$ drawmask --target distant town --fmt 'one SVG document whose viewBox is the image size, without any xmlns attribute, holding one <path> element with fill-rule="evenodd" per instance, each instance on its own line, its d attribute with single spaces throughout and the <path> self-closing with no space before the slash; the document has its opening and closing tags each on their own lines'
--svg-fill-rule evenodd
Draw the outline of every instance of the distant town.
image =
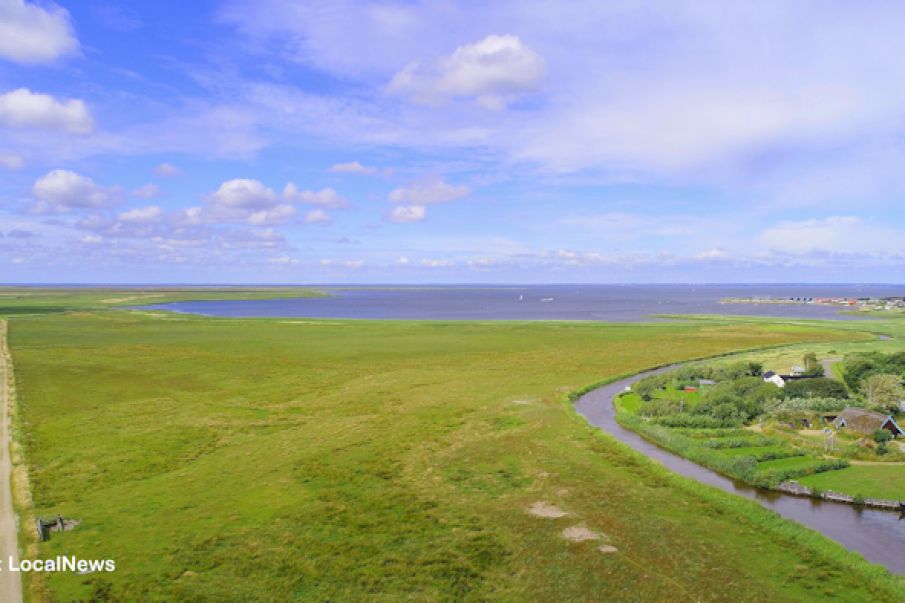
<svg viewBox="0 0 905 603">
<path fill-rule="evenodd" d="M 881 298 L 865 297 L 861 298 L 835 297 L 755 297 L 735 297 L 721 299 L 721 303 L 752 304 L 807 304 L 834 305 L 862 311 L 905 311 L 905 297 L 885 297 Z"/>
</svg>

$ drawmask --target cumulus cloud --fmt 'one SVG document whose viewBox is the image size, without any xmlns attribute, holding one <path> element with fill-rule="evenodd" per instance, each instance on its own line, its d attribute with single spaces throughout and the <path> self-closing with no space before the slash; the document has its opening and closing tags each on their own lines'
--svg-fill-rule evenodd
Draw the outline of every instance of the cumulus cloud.
<svg viewBox="0 0 905 603">
<path fill-rule="evenodd" d="M 366 166 L 357 161 L 351 161 L 353 162 L 338 163 L 331 166 L 328 170 L 330 173 L 347 174 L 354 174 L 371 175 L 378 172 L 378 168 Z"/>
<path fill-rule="evenodd" d="M 426 207 L 419 205 L 413 205 L 409 206 L 405 205 L 401 205 L 394 208 L 390 215 L 390 221 L 398 223 L 409 223 L 423 221 L 426 216 Z"/>
<path fill-rule="evenodd" d="M 349 203 L 333 189 L 326 188 L 319 191 L 301 190 L 291 182 L 285 186 L 283 192 L 279 194 L 259 181 L 250 179 L 234 179 L 225 182 L 213 193 L 206 196 L 207 203 L 202 207 L 186 212 L 186 218 L 208 223 L 217 222 L 244 223 L 255 226 L 276 226 L 292 222 L 297 216 L 296 204 L 314 205 L 323 208 L 343 208 Z M 320 208 L 307 213 L 301 221 L 305 223 L 329 222 L 333 219 Z"/>
<path fill-rule="evenodd" d="M 60 57 L 77 53 L 79 48 L 67 11 L 51 3 L 34 4 L 19 0 L 0 0 L 0 57 L 21 64 L 35 64 L 52 63 Z"/>
<path fill-rule="evenodd" d="M 476 43 L 460 46 L 449 56 L 432 63 L 414 62 L 394 75 L 388 87 L 390 92 L 410 96 L 417 102 L 433 104 L 440 103 L 452 97 L 472 97 L 482 106 L 489 109 L 502 109 L 522 95 L 537 89 L 544 75 L 545 67 L 542 57 L 522 43 L 518 37 L 513 35 L 490 35 Z"/>
<path fill-rule="evenodd" d="M 152 205 L 146 207 L 133 209 L 119 214 L 118 219 L 122 222 L 136 224 L 147 224 L 156 222 L 162 217 L 164 212 L 159 206 Z"/>
<path fill-rule="evenodd" d="M 325 188 L 319 191 L 305 190 L 300 191 L 294 183 L 290 182 L 284 188 L 283 193 L 283 197 L 286 201 L 316 205 L 332 209 L 345 207 L 348 205 L 348 201 L 331 188 Z"/>
<path fill-rule="evenodd" d="M 94 129 L 94 121 L 82 100 L 70 99 L 60 101 L 49 95 L 33 92 L 25 87 L 0 95 L 0 124 L 16 128 L 36 128 L 62 131 L 73 134 L 88 134 Z"/>
<path fill-rule="evenodd" d="M 169 163 L 164 162 L 159 164 L 154 168 L 154 172 L 157 176 L 164 177 L 173 177 L 178 176 L 183 174 L 182 170 L 176 166 Z"/>
<path fill-rule="evenodd" d="M 149 199 L 158 198 L 164 195 L 161 190 L 156 184 L 149 183 L 141 186 L 135 189 L 131 192 L 132 196 L 140 198 Z"/>
<path fill-rule="evenodd" d="M 106 188 L 98 185 L 90 178 L 68 170 L 58 169 L 50 172 L 36 181 L 32 188 L 32 195 L 38 201 L 31 208 L 32 213 L 62 213 L 72 209 L 97 209 L 113 206 L 119 199 L 119 191 L 115 188 Z"/>
<path fill-rule="evenodd" d="M 25 161 L 20 155 L 13 153 L 8 153 L 0 152 L 0 167 L 13 171 L 21 169 L 25 165 Z"/>
<path fill-rule="evenodd" d="M 209 199 L 213 204 L 227 208 L 246 209 L 260 209 L 272 207 L 278 199 L 277 194 L 259 181 L 251 179 L 232 179 L 222 183 L 218 190 L 210 195 Z"/>
<path fill-rule="evenodd" d="M 332 221 L 332 219 L 327 213 L 320 209 L 316 209 L 307 213 L 305 217 L 304 222 L 309 224 L 318 223 L 328 223 Z"/>
<path fill-rule="evenodd" d="M 250 214 L 247 219 L 248 224 L 259 226 L 274 226 L 286 223 L 296 216 L 296 210 L 292 205 L 286 204 L 281 204 L 269 209 L 256 211 Z"/>
<path fill-rule="evenodd" d="M 397 188 L 390 192 L 389 200 L 396 203 L 405 203 L 413 205 L 423 205 L 450 202 L 467 196 L 472 191 L 466 186 L 456 186 L 445 182 L 442 178 L 434 177 L 414 182 L 406 186 Z"/>
</svg>

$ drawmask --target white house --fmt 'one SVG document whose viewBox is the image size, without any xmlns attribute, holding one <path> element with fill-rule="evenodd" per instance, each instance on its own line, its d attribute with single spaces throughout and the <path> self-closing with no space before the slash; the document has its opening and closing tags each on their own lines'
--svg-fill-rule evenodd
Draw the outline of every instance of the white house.
<svg viewBox="0 0 905 603">
<path fill-rule="evenodd" d="M 782 388 L 785 386 L 785 382 L 781 376 L 772 371 L 768 371 L 763 374 L 763 381 L 772 383 L 778 387 Z"/>
</svg>

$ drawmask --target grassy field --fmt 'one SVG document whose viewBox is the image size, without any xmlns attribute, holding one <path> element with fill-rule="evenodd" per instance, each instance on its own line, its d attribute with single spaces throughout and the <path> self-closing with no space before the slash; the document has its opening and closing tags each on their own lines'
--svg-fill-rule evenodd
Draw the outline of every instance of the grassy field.
<svg viewBox="0 0 905 603">
<path fill-rule="evenodd" d="M 317 290 L 299 287 L 167 287 L 147 288 L 103 287 L 92 288 L 4 287 L 0 286 L 0 318 L 27 315 L 38 315 L 80 310 L 95 310 L 128 306 L 137 306 L 181 301 L 222 300 L 246 300 L 288 298 L 300 298 L 325 295 Z"/>
<path fill-rule="evenodd" d="M 40 557 L 67 554 L 116 559 L 115 574 L 32 574 L 35 598 L 214 601 L 289 600 L 533 600 L 546 601 L 641 600 L 902 601 L 903 581 L 751 502 L 678 478 L 587 426 L 565 401 L 566 393 L 586 384 L 669 362 L 739 349 L 808 340 L 838 341 L 845 333 L 798 327 L 730 323 L 637 324 L 317 321 L 311 320 L 226 320 L 106 311 L 18 317 L 9 327 L 21 401 L 18 430 L 26 446 L 36 513 L 81 519 L 81 525 L 40 546 Z M 619 552 L 603 555 L 595 542 L 569 543 L 559 532 L 577 524 L 598 532 Z M 535 501 L 555 503 L 571 515 L 544 520 L 524 512 Z"/>
<path fill-rule="evenodd" d="M 841 470 L 808 476 L 799 480 L 802 484 L 812 487 L 866 497 L 905 501 L 905 466 L 899 465 L 854 465 Z"/>
</svg>

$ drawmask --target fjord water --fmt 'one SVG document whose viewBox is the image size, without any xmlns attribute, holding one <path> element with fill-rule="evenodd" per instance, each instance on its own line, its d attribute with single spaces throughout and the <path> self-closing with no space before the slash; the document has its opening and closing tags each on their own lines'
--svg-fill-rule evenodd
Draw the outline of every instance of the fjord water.
<svg viewBox="0 0 905 603">
<path fill-rule="evenodd" d="M 148 306 L 142 308 L 227 317 L 292 317 L 325 318 L 459 320 L 576 320 L 625 322 L 649 320 L 653 314 L 721 314 L 833 319 L 850 319 L 854 316 L 839 313 L 841 306 L 809 304 L 722 304 L 720 299 L 751 297 L 800 298 L 843 297 L 847 298 L 905 296 L 905 286 L 885 285 L 801 285 L 648 285 L 406 286 L 354 288 L 340 287 L 318 287 L 332 296 L 311 298 L 233 301 L 190 301 Z"/>
</svg>

